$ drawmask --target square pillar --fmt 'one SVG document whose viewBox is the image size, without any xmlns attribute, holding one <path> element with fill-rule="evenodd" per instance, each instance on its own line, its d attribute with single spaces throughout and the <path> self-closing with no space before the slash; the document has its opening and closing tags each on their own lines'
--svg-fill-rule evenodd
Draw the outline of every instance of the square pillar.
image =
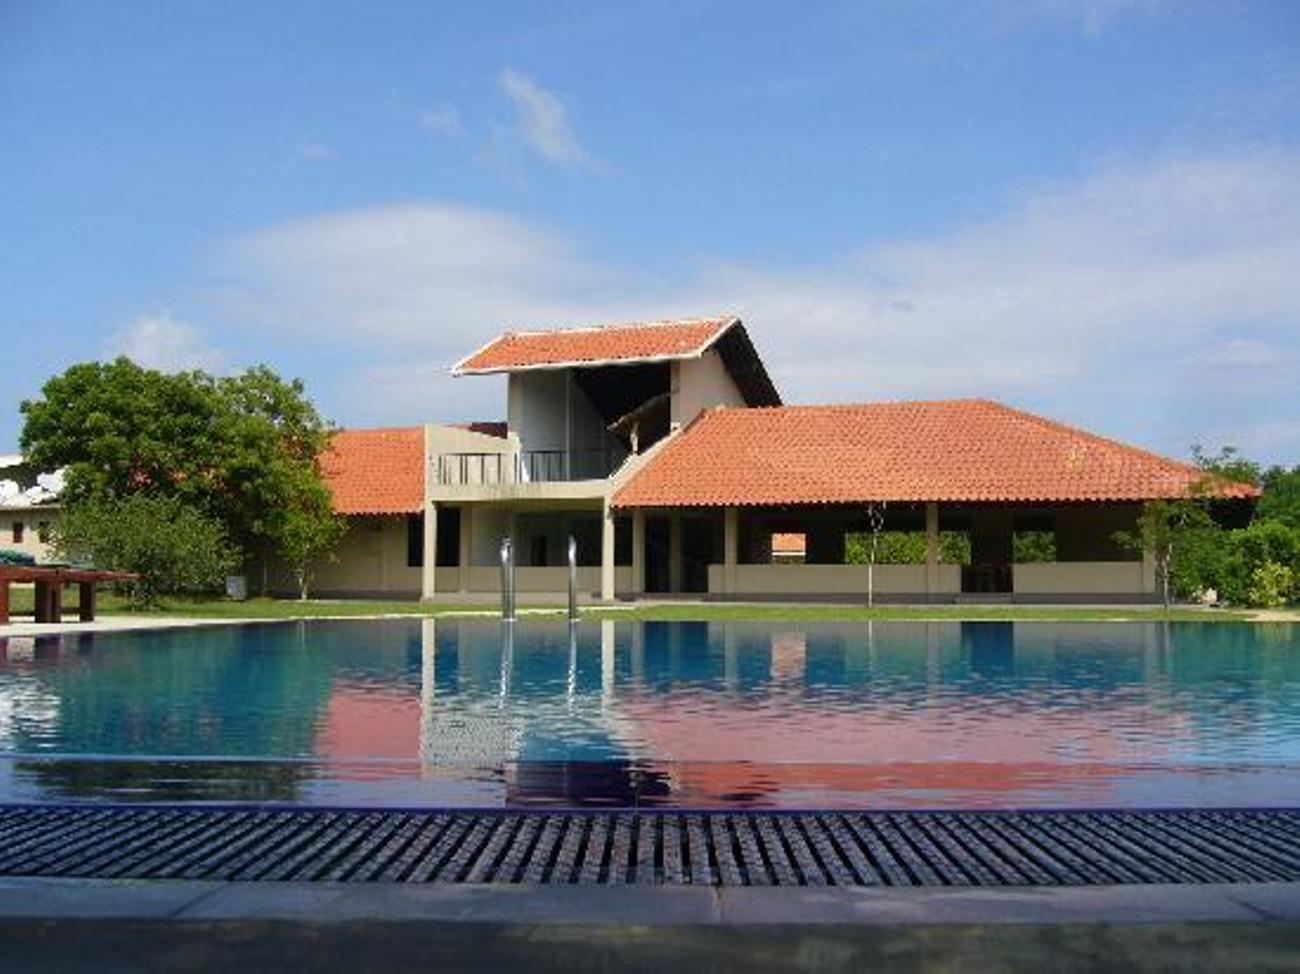
<svg viewBox="0 0 1300 974">
<path fill-rule="evenodd" d="M 646 521 L 644 508 L 635 508 L 632 515 L 632 571 L 631 594 L 636 595 L 642 594 L 645 589 L 645 571 Z"/>
<path fill-rule="evenodd" d="M 684 563 L 682 519 L 680 510 L 676 510 L 671 513 L 670 520 L 669 558 L 670 579 L 669 590 L 674 593 L 680 593 L 683 588 L 683 569 Z"/>
<path fill-rule="evenodd" d="M 939 593 L 939 563 L 941 550 L 940 537 L 938 504 L 933 502 L 925 504 L 926 562 L 926 590 L 932 602 Z"/>
<path fill-rule="evenodd" d="M 739 537 L 738 509 L 734 507 L 727 507 L 724 511 L 724 561 L 724 580 L 723 591 L 729 594 L 735 592 L 737 582 L 736 578 L 737 572 Z"/>
<path fill-rule="evenodd" d="M 436 503 L 428 502 L 424 514 L 421 583 L 421 602 L 434 602 L 437 593 L 436 582 L 437 526 L 438 507 Z"/>
<path fill-rule="evenodd" d="M 462 505 L 460 509 L 460 526 L 458 560 L 458 589 L 461 594 L 469 592 L 470 572 L 473 550 L 472 541 L 473 519 L 473 507 L 469 505 Z"/>
<path fill-rule="evenodd" d="M 615 527 L 614 514 L 607 497 L 603 506 L 601 574 L 601 600 L 612 601 L 615 597 Z"/>
</svg>

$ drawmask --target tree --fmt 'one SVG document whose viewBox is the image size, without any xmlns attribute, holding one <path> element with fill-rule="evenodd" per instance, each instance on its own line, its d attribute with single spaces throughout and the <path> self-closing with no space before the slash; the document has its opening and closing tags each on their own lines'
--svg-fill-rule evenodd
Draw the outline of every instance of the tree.
<svg viewBox="0 0 1300 974">
<path fill-rule="evenodd" d="M 1172 561 L 1175 549 L 1188 532 L 1214 526 L 1205 503 L 1200 497 L 1190 496 L 1186 498 L 1153 500 L 1144 503 L 1132 530 L 1117 532 L 1114 536 L 1117 543 L 1139 554 L 1150 552 L 1154 561 L 1163 604 L 1167 608 L 1171 605 L 1172 583 Z"/>
<path fill-rule="evenodd" d="M 886 506 L 885 502 L 872 502 L 867 505 L 867 518 L 870 531 L 870 538 L 868 548 L 868 606 L 874 606 L 874 575 L 881 534 L 884 528 Z"/>
<path fill-rule="evenodd" d="M 220 522 L 174 497 L 138 493 L 121 498 L 84 498 L 68 504 L 54 529 L 53 544 L 62 557 L 74 562 L 137 573 L 138 580 L 121 585 L 132 601 L 143 606 L 155 605 L 163 594 L 197 594 L 215 590 L 238 559 Z"/>
<path fill-rule="evenodd" d="M 217 515 L 219 507 L 213 500 L 219 487 L 224 447 L 221 397 L 213 380 L 199 372 L 169 374 L 142 368 L 124 357 L 109 363 L 92 362 L 75 365 L 44 383 L 41 399 L 21 403 L 24 424 L 19 445 L 36 469 L 66 468 L 65 500 L 146 492 L 178 496 Z"/>
<path fill-rule="evenodd" d="M 1261 520 L 1274 520 L 1282 522 L 1294 529 L 1300 530 L 1300 465 L 1290 469 L 1280 466 L 1273 466 L 1262 475 L 1262 484 L 1263 492 L 1256 509 L 1256 517 Z"/>
<path fill-rule="evenodd" d="M 67 467 L 67 502 L 141 495 L 175 498 L 191 509 L 219 520 L 231 542 L 247 557 L 257 552 L 265 559 L 289 545 L 303 552 L 304 519 L 321 517 L 321 497 L 328 498 L 318 462 L 334 430 L 307 397 L 301 381 L 286 381 L 262 365 L 232 377 L 216 378 L 199 371 L 166 374 L 121 358 L 109 363 L 82 363 L 47 381 L 38 400 L 23 402 L 22 448 L 36 466 L 47 469 Z M 312 558 L 323 553 L 320 545 L 339 532 L 312 530 Z"/>
<path fill-rule="evenodd" d="M 1259 464 L 1242 456 L 1235 446 L 1224 446 L 1215 454 L 1208 454 L 1202 445 L 1198 443 L 1191 447 L 1193 464 L 1207 475 L 1211 484 L 1216 481 L 1244 483 L 1258 486 L 1261 482 L 1262 472 Z"/>
<path fill-rule="evenodd" d="M 280 553 L 294 573 L 301 599 L 305 601 L 309 595 L 312 564 L 322 557 L 330 557 L 347 529 L 345 520 L 333 512 L 329 492 L 318 481 L 304 476 L 291 496 L 285 499 L 268 521 L 268 537 L 273 538 Z"/>
</svg>

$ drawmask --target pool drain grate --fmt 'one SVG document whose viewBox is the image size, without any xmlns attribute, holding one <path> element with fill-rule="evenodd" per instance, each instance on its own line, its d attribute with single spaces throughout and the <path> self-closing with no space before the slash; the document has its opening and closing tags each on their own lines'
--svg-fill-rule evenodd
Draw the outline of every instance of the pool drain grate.
<svg viewBox="0 0 1300 974">
<path fill-rule="evenodd" d="M 358 882 L 871 886 L 1021 886 L 1300 881 L 1300 812 L 1292 810 L 1207 811 L 691 813 L 650 811 L 553 813 L 540 811 L 438 812 L 12 806 L 0 808 L 0 875 L 66 877 Z"/>
</svg>

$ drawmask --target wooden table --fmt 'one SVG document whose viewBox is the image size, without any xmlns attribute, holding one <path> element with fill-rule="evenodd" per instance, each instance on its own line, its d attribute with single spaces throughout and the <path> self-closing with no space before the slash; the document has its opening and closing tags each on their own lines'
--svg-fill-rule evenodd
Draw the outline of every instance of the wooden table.
<svg viewBox="0 0 1300 974">
<path fill-rule="evenodd" d="M 40 623 L 56 623 L 62 621 L 62 597 L 64 585 L 77 584 L 80 591 L 79 620 L 85 622 L 94 621 L 96 608 L 96 587 L 98 583 L 130 580 L 139 577 L 132 573 L 96 570 L 66 566 L 38 566 L 0 565 L 0 625 L 10 622 L 10 586 L 12 582 L 35 583 L 35 622 Z"/>
</svg>

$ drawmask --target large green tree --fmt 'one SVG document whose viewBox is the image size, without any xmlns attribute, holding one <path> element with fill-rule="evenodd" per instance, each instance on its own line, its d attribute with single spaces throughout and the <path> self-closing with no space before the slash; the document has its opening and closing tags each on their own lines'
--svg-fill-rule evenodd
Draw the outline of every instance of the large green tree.
<svg viewBox="0 0 1300 974">
<path fill-rule="evenodd" d="M 338 536 L 318 462 L 334 430 L 308 398 L 301 381 L 286 381 L 262 365 L 231 377 L 216 378 L 200 371 L 164 373 L 121 359 L 79 364 L 48 380 L 39 399 L 23 402 L 22 448 L 39 469 L 67 468 L 66 504 L 144 494 L 175 499 L 221 524 L 233 544 L 246 556 L 304 551 L 303 536 L 315 538 L 310 557 L 324 555 L 327 541 Z"/>
<path fill-rule="evenodd" d="M 1300 466 L 1289 468 L 1274 465 L 1262 474 L 1263 493 L 1257 505 L 1256 517 L 1261 520 L 1275 520 L 1286 524 L 1293 529 L 1300 530 Z"/>
</svg>

